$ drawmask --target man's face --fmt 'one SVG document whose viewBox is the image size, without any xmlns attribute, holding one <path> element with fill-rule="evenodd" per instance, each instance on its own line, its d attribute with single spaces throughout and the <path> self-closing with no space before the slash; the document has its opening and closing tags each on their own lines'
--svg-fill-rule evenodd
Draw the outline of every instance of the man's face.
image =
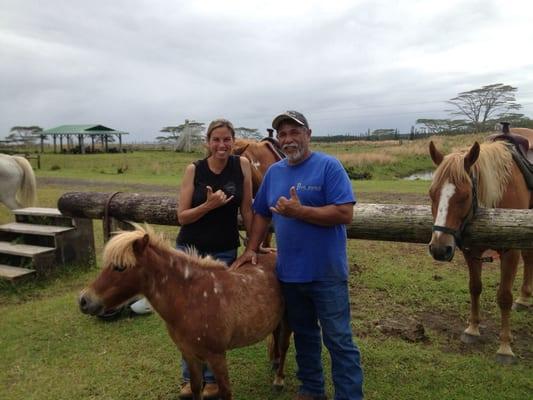
<svg viewBox="0 0 533 400">
<path fill-rule="evenodd" d="M 309 145 L 311 133 L 311 130 L 292 121 L 289 120 L 281 123 L 277 132 L 277 137 L 279 141 L 280 145 L 290 164 L 295 164 L 304 160 L 309 154 Z"/>
</svg>

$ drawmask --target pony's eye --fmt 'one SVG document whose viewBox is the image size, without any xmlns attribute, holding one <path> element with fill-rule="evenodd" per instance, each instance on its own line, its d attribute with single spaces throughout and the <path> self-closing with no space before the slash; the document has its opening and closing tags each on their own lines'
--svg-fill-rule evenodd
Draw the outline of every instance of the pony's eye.
<svg viewBox="0 0 533 400">
<path fill-rule="evenodd" d="M 126 268 L 122 266 L 115 265 L 111 268 L 115 271 L 119 272 L 123 272 Z"/>
</svg>

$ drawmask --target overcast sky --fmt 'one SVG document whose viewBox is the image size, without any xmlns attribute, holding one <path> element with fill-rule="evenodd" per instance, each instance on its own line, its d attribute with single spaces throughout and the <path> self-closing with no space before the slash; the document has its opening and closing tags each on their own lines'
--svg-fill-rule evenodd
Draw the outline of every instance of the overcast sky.
<svg viewBox="0 0 533 400">
<path fill-rule="evenodd" d="M 65 124 L 101 124 L 131 133 L 127 141 L 153 140 L 163 126 L 176 125 L 188 119 L 206 122 L 218 117 L 227 117 L 236 125 L 267 130 L 275 114 L 286 109 L 300 110 L 307 116 L 315 135 L 364 132 L 368 129 L 397 128 L 406 133 L 418 118 L 447 118 L 445 101 L 461 92 L 497 82 L 518 87 L 517 101 L 523 105 L 522 113 L 533 119 L 533 0 L 364 1 L 218 0 L 163 1 L 149 0 L 80 1 L 68 0 L 0 0 L 0 139 L 15 125 L 38 125 L 46 129 Z"/>
</svg>

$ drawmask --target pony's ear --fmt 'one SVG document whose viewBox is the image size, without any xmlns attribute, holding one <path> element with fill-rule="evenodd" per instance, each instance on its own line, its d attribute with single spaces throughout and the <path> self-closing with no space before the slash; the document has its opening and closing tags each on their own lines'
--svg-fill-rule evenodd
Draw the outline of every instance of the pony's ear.
<svg viewBox="0 0 533 400">
<path fill-rule="evenodd" d="M 444 157 L 442 153 L 438 151 L 433 141 L 430 141 L 429 146 L 429 151 L 434 164 L 438 166 L 442 161 Z"/>
<path fill-rule="evenodd" d="M 464 167 L 467 172 L 469 171 L 472 166 L 477 160 L 479 156 L 480 150 L 480 146 L 478 142 L 476 141 L 472 146 L 468 153 L 466 155 L 464 159 Z"/>
<path fill-rule="evenodd" d="M 249 145 L 250 144 L 246 144 L 245 146 L 240 148 L 234 149 L 233 154 L 235 155 L 239 155 L 243 154 L 245 150 L 246 150 Z"/>
<path fill-rule="evenodd" d="M 149 235 L 145 234 L 143 237 L 138 239 L 134 241 L 133 246 L 134 253 L 137 255 L 141 255 L 144 251 L 149 241 Z"/>
</svg>

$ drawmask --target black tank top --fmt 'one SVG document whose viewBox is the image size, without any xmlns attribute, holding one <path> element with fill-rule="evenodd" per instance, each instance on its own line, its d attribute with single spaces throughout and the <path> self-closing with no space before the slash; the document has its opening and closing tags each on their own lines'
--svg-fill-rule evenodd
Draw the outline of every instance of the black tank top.
<svg viewBox="0 0 533 400">
<path fill-rule="evenodd" d="M 209 212 L 193 223 L 182 226 L 177 238 L 177 244 L 193 246 L 201 253 L 210 253 L 230 250 L 239 247 L 239 240 L 237 214 L 242 201 L 244 176 L 241 168 L 239 156 L 230 156 L 227 165 L 219 175 L 213 173 L 209 168 L 207 159 L 199 160 L 194 163 L 195 167 L 194 187 L 191 208 L 197 207 L 206 201 L 206 186 L 211 186 L 214 192 L 220 189 L 224 191 L 227 196 L 235 196 L 230 202 Z"/>
</svg>

